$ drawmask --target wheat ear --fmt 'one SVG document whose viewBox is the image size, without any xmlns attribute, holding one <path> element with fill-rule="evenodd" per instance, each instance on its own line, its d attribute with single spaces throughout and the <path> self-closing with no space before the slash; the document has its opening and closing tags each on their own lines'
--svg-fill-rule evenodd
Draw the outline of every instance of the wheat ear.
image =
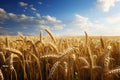
<svg viewBox="0 0 120 80">
<path fill-rule="evenodd" d="M 58 66 L 59 66 L 60 62 L 61 61 L 57 61 L 53 66 L 50 71 L 49 79 L 50 78 L 51 78 L 55 71 Z"/>
<path fill-rule="evenodd" d="M 50 54 L 46 55 L 40 56 L 41 59 L 49 58 L 47 59 L 51 58 L 50 59 L 54 58 L 52 59 L 57 58 L 59 58 L 59 55 L 55 54 Z"/>
<path fill-rule="evenodd" d="M 120 73 L 120 68 L 116 68 L 118 69 L 114 69 L 107 72 L 106 75 L 115 74 L 116 74 Z"/>
<path fill-rule="evenodd" d="M 85 65 L 89 67 L 90 65 L 88 61 L 83 57 L 79 57 L 78 59 L 84 63 L 87 64 Z"/>
<path fill-rule="evenodd" d="M 104 41 L 102 37 L 101 36 L 100 40 L 102 48 L 104 49 L 105 47 Z"/>
<path fill-rule="evenodd" d="M 49 35 L 56 45 L 56 41 L 52 33 L 49 29 L 46 28 L 45 30 Z"/>
<path fill-rule="evenodd" d="M 42 39 L 43 35 L 42 31 L 40 31 L 40 41 L 42 44 Z"/>
<path fill-rule="evenodd" d="M 71 48 L 69 48 L 62 53 L 59 57 L 59 60 L 61 60 L 66 57 L 70 55 L 71 53 L 71 51 L 75 50 L 77 48 L 73 47 Z M 72 54 L 73 54 L 74 53 L 72 53 Z"/>
<path fill-rule="evenodd" d="M 4 50 L 15 54 L 19 56 L 23 56 L 22 52 L 21 52 L 18 50 L 10 48 L 4 48 Z"/>
<path fill-rule="evenodd" d="M 87 46 L 88 43 L 88 35 L 86 31 L 84 31 L 85 35 L 85 42 Z"/>
<path fill-rule="evenodd" d="M 5 39 L 6 43 L 6 47 L 9 47 L 9 40 L 7 35 Z"/>
<path fill-rule="evenodd" d="M 110 71 L 109 70 L 110 59 L 111 47 L 110 49 L 108 45 L 107 50 L 107 52 L 104 59 L 104 66 L 106 71 Z"/>
</svg>

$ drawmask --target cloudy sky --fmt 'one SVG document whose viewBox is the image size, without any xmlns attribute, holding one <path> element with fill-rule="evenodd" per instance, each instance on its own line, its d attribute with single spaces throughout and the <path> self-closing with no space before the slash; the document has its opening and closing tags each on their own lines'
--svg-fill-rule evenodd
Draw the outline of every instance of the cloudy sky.
<svg viewBox="0 0 120 80">
<path fill-rule="evenodd" d="M 39 31 L 44 29 L 45 28 L 49 28 L 54 34 L 55 35 L 83 35 L 85 30 L 86 31 L 90 34 L 89 35 L 113 35 L 120 35 L 120 0 L 8 0 L 0 0 L 0 35 L 15 35 L 19 32 L 21 32 L 26 35 L 39 35 Z"/>
</svg>

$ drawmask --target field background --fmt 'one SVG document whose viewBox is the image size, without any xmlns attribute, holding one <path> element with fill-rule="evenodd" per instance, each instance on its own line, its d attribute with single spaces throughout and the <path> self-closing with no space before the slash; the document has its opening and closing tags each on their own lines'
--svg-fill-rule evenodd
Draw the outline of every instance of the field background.
<svg viewBox="0 0 120 80">
<path fill-rule="evenodd" d="M 19 33 L 17 36 L 0 36 L 0 80 L 119 80 L 120 78 L 120 67 L 119 69 L 120 63 L 120 36 L 89 36 L 85 31 L 85 36 L 56 36 L 56 37 L 52 35 L 52 33 L 48 30 L 45 31 L 50 35 L 46 36 L 43 36 L 41 31 L 39 36 L 25 36 Z"/>
</svg>

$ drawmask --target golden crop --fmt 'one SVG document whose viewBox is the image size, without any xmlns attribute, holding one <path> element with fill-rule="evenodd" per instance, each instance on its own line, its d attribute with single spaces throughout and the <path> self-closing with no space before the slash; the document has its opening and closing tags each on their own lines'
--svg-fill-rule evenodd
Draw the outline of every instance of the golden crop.
<svg viewBox="0 0 120 80">
<path fill-rule="evenodd" d="M 51 32 L 47 29 L 44 30 L 50 35 L 48 36 L 44 36 L 42 35 L 42 31 L 40 31 L 40 35 L 39 37 L 35 36 L 23 36 L 23 35 L 19 33 L 18 36 L 1 36 L 0 39 L 0 80 L 120 80 L 120 37 L 102 37 L 88 36 L 87 32 L 85 32 L 85 36 L 69 37 L 58 37 L 53 36 Z"/>
</svg>

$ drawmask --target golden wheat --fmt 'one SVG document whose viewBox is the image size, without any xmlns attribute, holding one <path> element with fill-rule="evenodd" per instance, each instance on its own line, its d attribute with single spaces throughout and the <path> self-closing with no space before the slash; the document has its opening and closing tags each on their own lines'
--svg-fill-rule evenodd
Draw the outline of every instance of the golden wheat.
<svg viewBox="0 0 120 80">
<path fill-rule="evenodd" d="M 0 39 L 0 80 L 119 80 L 120 68 L 117 66 L 120 66 L 120 42 L 119 44 L 120 38 L 118 37 L 103 37 L 105 36 L 100 37 L 88 36 L 87 32 L 84 32 L 85 36 L 77 37 L 73 36 L 65 37 L 55 37 L 49 29 L 45 29 L 45 31 L 49 34 L 50 38 L 43 35 L 41 30 L 39 36 L 40 37 L 32 36 L 24 36 L 22 33 L 18 33 L 18 36 L 1 36 Z"/>
</svg>

